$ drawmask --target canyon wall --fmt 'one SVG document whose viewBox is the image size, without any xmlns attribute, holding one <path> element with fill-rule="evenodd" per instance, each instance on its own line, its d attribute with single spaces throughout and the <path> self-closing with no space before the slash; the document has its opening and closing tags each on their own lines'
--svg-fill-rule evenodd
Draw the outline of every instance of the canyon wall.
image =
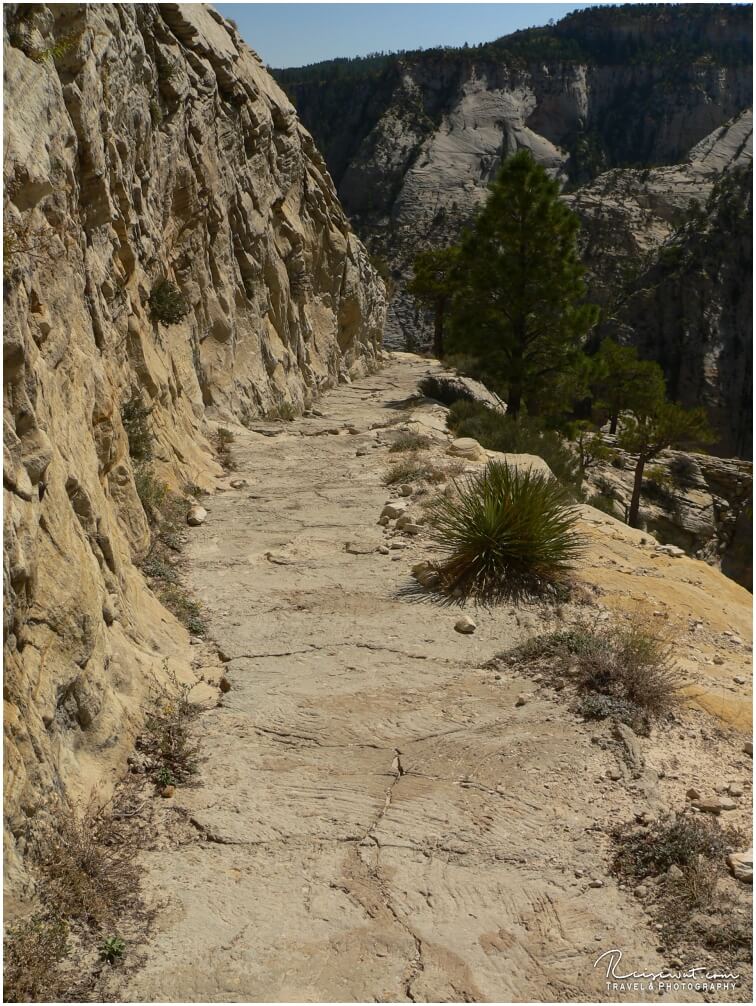
<svg viewBox="0 0 756 1006">
<path fill-rule="evenodd" d="M 385 290 L 342 210 L 322 157 L 285 96 L 232 26 L 203 4 L 5 5 L 4 399 L 6 820 L 8 869 L 15 878 L 30 819 L 56 791 L 83 797 L 97 781 L 113 781 L 139 725 L 150 676 L 174 669 L 186 659 L 187 633 L 149 590 L 137 566 L 150 545 L 150 528 L 135 485 L 135 469 L 122 419 L 124 404 L 136 401 L 147 416 L 155 477 L 180 492 L 192 484 L 209 486 L 220 471 L 208 441 L 208 419 L 247 422 L 261 414 L 307 408 L 322 389 L 371 369 L 379 352 L 385 311 Z M 159 322 L 151 296 L 165 280 L 182 307 L 174 324 Z"/>
</svg>

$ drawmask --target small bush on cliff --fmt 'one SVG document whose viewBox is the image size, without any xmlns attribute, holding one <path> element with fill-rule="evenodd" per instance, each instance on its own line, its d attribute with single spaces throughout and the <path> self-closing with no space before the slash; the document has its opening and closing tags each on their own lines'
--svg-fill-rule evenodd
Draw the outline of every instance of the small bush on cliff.
<svg viewBox="0 0 756 1006">
<path fill-rule="evenodd" d="M 107 803 L 100 806 L 93 800 L 80 812 L 59 803 L 49 823 L 38 832 L 34 846 L 34 859 L 44 880 L 42 888 L 44 901 L 63 919 L 99 926 L 114 919 L 124 910 L 137 887 L 138 874 L 132 853 L 118 839 L 115 820 Z"/>
<path fill-rule="evenodd" d="M 127 436 L 130 456 L 134 462 L 146 462 L 152 459 L 153 453 L 153 436 L 147 420 L 152 410 L 144 405 L 141 396 L 135 393 L 121 408 L 121 419 Z"/>
<path fill-rule="evenodd" d="M 189 306 L 178 288 L 170 280 L 162 279 L 156 283 L 151 292 L 149 299 L 150 310 L 153 318 L 166 325 L 177 324 L 189 313 Z"/>
<path fill-rule="evenodd" d="M 135 468 L 134 479 L 136 490 L 150 524 L 154 525 L 158 523 L 160 518 L 160 513 L 168 494 L 168 487 L 159 481 L 146 465 L 142 464 Z"/>
<path fill-rule="evenodd" d="M 582 552 L 582 543 L 575 529 L 576 515 L 565 489 L 554 480 L 533 471 L 521 472 L 505 464 L 491 463 L 481 475 L 474 475 L 456 486 L 457 494 L 439 497 L 428 510 L 428 519 L 435 545 L 446 555 L 438 568 L 445 591 L 459 597 L 475 596 L 483 601 L 491 602 L 518 595 L 538 595 L 564 586 L 572 562 Z"/>
<path fill-rule="evenodd" d="M 430 438 L 424 435 L 411 432 L 402 432 L 394 441 L 389 449 L 389 453 L 412 452 L 428 448 L 431 444 Z"/>
<path fill-rule="evenodd" d="M 152 759 L 153 765 L 152 778 L 158 786 L 187 782 L 198 770 L 199 743 L 193 731 L 193 725 L 200 708 L 189 700 L 191 686 L 176 679 L 175 675 L 170 675 L 167 684 L 152 683 L 151 708 L 146 719 L 145 732 L 138 738 L 138 747 Z"/>
</svg>

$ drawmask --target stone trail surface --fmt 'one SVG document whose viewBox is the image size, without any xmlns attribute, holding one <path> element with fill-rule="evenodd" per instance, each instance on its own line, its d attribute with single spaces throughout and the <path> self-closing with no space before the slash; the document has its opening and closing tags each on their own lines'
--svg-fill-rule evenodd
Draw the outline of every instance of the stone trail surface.
<svg viewBox="0 0 756 1006">
<path fill-rule="evenodd" d="M 631 815 L 646 797 L 601 780 L 616 762 L 612 750 L 590 742 L 598 727 L 579 722 L 554 698 L 534 695 L 518 706 L 524 680 L 481 668 L 496 653 L 533 633 L 546 616 L 533 607 L 466 608 L 478 624 L 473 636 L 453 631 L 461 611 L 405 594 L 411 565 L 428 554 L 420 541 L 384 554 L 345 547 L 391 544 L 377 520 L 390 492 L 380 483 L 387 459 L 386 431 L 371 426 L 408 417 L 401 409 L 430 363 L 408 356 L 393 360 L 380 372 L 331 392 L 321 405 L 325 416 L 239 429 L 233 450 L 238 488 L 210 498 L 208 520 L 193 538 L 191 583 L 208 611 L 212 632 L 226 658 L 231 691 L 200 719 L 204 758 L 199 786 L 179 789 L 174 806 L 192 825 L 192 836 L 176 849 L 144 853 L 147 886 L 165 902 L 142 969 L 132 978 L 123 998 L 153 1001 L 545 1001 L 614 999 L 594 961 L 604 951 L 618 946 L 642 970 L 664 964 L 643 907 L 605 874 L 610 845 L 602 829 Z"/>
</svg>

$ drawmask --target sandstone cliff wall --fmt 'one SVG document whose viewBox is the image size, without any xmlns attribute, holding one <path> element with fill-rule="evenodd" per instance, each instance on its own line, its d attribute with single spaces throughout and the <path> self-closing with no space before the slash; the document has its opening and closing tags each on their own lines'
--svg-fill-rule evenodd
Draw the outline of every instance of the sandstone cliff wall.
<svg viewBox="0 0 756 1006">
<path fill-rule="evenodd" d="M 30 820 L 54 790 L 83 795 L 97 780 L 113 778 L 139 722 L 148 676 L 186 660 L 187 633 L 151 594 L 135 564 L 149 547 L 150 531 L 138 494 L 120 410 L 136 393 L 149 413 L 155 472 L 176 489 L 190 482 L 208 485 L 219 471 L 208 442 L 207 418 L 246 420 L 284 405 L 305 408 L 322 389 L 372 366 L 379 350 L 385 308 L 384 289 L 343 213 L 324 163 L 288 100 L 232 27 L 204 4 L 68 5 L 5 6 L 5 155 L 4 396 L 6 808 L 12 873 Z M 161 278 L 176 284 L 190 310 L 178 324 L 163 325 L 150 314 L 149 295 Z"/>
</svg>

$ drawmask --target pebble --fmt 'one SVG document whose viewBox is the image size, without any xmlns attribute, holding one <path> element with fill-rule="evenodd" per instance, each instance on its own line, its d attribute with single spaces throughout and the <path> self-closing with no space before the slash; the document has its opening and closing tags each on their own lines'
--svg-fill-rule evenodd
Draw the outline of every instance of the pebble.
<svg viewBox="0 0 756 1006">
<path fill-rule="evenodd" d="M 752 757 L 753 755 L 753 743 L 750 741 L 744 743 L 743 752 Z"/>
<path fill-rule="evenodd" d="M 751 848 L 745 852 L 737 852 L 730 854 L 727 858 L 727 864 L 730 868 L 734 877 L 744 883 L 749 884 L 753 882 L 753 849 Z"/>
<path fill-rule="evenodd" d="M 713 663 L 717 665 L 723 665 L 725 662 L 724 658 L 719 655 L 715 655 L 713 659 Z"/>
<path fill-rule="evenodd" d="M 362 457 L 367 455 L 368 451 L 365 449 L 360 449 L 356 451 L 356 457 Z"/>
<path fill-rule="evenodd" d="M 399 492 L 400 496 L 404 497 L 408 497 L 412 495 L 414 491 L 414 487 L 410 484 L 403 484 L 399 486 Z"/>
<path fill-rule="evenodd" d="M 371 544 L 365 544 L 350 542 L 345 545 L 345 549 L 349 554 L 360 555 L 372 554 L 375 550 L 375 545 Z"/>
<path fill-rule="evenodd" d="M 387 546 L 383 545 L 379 545 L 376 550 L 379 553 L 383 555 L 388 555 L 390 550 Z"/>
<path fill-rule="evenodd" d="M 392 542 L 390 546 L 391 550 L 401 550 L 405 549 L 409 547 L 408 543 L 403 541 L 398 540 Z"/>
<path fill-rule="evenodd" d="M 746 678 L 745 678 L 741 676 L 735 676 L 734 675 L 733 680 L 735 684 L 742 685 L 746 684 Z"/>
<path fill-rule="evenodd" d="M 470 634 L 474 633 L 477 627 L 475 621 L 468 616 L 463 616 L 459 619 L 458 619 L 454 626 L 455 631 L 462 634 Z"/>
<path fill-rule="evenodd" d="M 648 887 L 642 884 L 637 886 L 634 890 L 634 894 L 637 898 L 641 898 L 645 897 L 648 893 Z"/>
<path fill-rule="evenodd" d="M 594 879 L 588 882 L 588 887 L 596 889 L 604 887 L 604 881 L 599 879 Z"/>
<path fill-rule="evenodd" d="M 236 489 L 242 489 L 248 486 L 248 481 L 245 479 L 235 479 L 230 482 L 231 488 Z"/>
<path fill-rule="evenodd" d="M 189 526 L 199 526 L 203 524 L 207 518 L 208 512 L 205 508 L 198 505 L 194 505 L 187 511 L 186 522 Z"/>
<path fill-rule="evenodd" d="M 222 693 L 228 693 L 231 689 L 231 683 L 225 675 L 220 678 L 219 683 L 219 688 Z"/>
<path fill-rule="evenodd" d="M 619 781 L 622 779 L 622 775 L 621 771 L 616 768 L 609 768 L 606 773 L 607 778 L 613 781 Z"/>
<path fill-rule="evenodd" d="M 174 796 L 175 792 L 175 786 L 171 785 L 167 785 L 161 789 L 160 793 L 161 797 L 166 798 L 170 798 Z"/>
<path fill-rule="evenodd" d="M 692 801 L 699 800 L 701 797 L 700 791 L 692 787 L 686 791 L 686 798 Z"/>
<path fill-rule="evenodd" d="M 517 697 L 515 702 L 515 706 L 518 707 L 524 706 L 528 702 L 531 697 L 531 693 L 520 693 Z"/>
<path fill-rule="evenodd" d="M 729 784 L 728 790 L 730 795 L 734 797 L 742 797 L 744 790 L 742 784 L 735 782 Z"/>
<path fill-rule="evenodd" d="M 704 813 L 709 813 L 718 816 L 722 809 L 719 798 L 715 797 L 710 798 L 700 798 L 693 801 L 693 806 Z"/>
</svg>

